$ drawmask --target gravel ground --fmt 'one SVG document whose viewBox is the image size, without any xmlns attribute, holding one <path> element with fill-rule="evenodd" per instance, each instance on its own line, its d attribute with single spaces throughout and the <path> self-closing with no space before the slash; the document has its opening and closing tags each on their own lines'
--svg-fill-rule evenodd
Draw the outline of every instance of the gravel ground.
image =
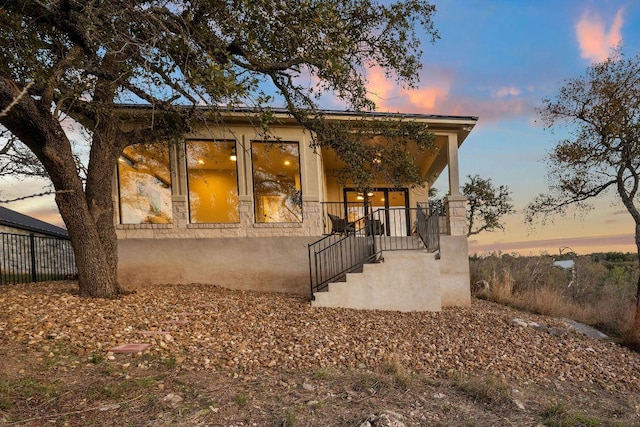
<svg viewBox="0 0 640 427">
<path fill-rule="evenodd" d="M 409 369 L 436 378 L 458 373 L 491 373 L 516 382 L 546 385 L 567 382 L 601 387 L 610 391 L 633 392 L 640 391 L 640 355 L 611 342 L 592 339 L 569 331 L 561 322 L 545 317 L 527 314 L 481 300 L 474 300 L 470 308 L 448 308 L 439 313 L 405 313 L 340 309 L 312 308 L 304 298 L 288 295 L 231 291 L 208 285 L 150 286 L 117 300 L 95 300 L 77 297 L 73 282 L 6 286 L 0 294 L 0 345 L 21 344 L 44 360 L 53 350 L 62 348 L 83 360 L 98 356 L 114 360 L 123 356 L 109 353 L 111 347 L 127 343 L 149 343 L 153 346 L 144 352 L 174 361 L 178 369 L 195 372 L 209 370 L 242 376 L 273 372 L 312 370 L 324 367 L 373 369 L 386 362 L 398 362 Z M 546 326 L 542 328 L 522 326 L 513 322 L 515 317 Z M 157 335 L 144 335 L 143 331 L 165 331 Z"/>
</svg>

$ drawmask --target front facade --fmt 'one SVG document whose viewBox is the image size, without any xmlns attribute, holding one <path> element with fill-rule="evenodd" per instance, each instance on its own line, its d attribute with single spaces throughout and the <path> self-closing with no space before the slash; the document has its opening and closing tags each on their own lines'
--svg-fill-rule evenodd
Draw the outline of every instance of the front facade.
<svg viewBox="0 0 640 427">
<path fill-rule="evenodd" d="M 126 147 L 114 177 L 115 224 L 119 242 L 119 279 L 124 286 L 139 286 L 148 283 L 208 283 L 239 289 L 310 294 L 309 244 L 336 231 L 336 221 L 353 224 L 371 209 L 386 215 L 379 222 L 382 234 L 389 236 L 409 236 L 412 232 L 411 216 L 407 213 L 420 203 L 428 204 L 428 188 L 396 188 L 380 181 L 366 196 L 348 184 L 340 183 L 335 172 L 341 163 L 333 153 L 310 148 L 311 136 L 284 111 L 276 112 L 277 122 L 269 128 L 273 138 L 267 142 L 254 125 L 251 114 L 246 111 L 232 111 L 226 116 L 223 127 L 204 122 L 179 143 Z M 446 218 L 441 219 L 440 264 L 459 263 L 462 251 L 465 265 L 467 256 L 464 217 L 464 199 L 459 196 L 457 157 L 458 149 L 478 119 L 471 117 L 413 115 L 407 119 L 426 122 L 436 137 L 437 153 L 415 154 L 424 179 L 433 180 L 448 166 L 450 193 Z M 466 304 L 468 289 L 468 266 L 465 279 L 457 272 L 444 278 L 456 276 L 451 304 Z M 346 112 L 326 112 L 329 120 L 350 120 L 355 117 Z M 145 109 L 133 108 L 124 111 L 132 118 L 130 126 L 136 126 L 135 118 L 145 113 Z M 456 253 L 445 259 L 445 253 L 452 250 Z M 447 297 L 443 297 L 442 305 L 449 305 Z M 372 120 L 385 115 L 370 115 Z"/>
</svg>

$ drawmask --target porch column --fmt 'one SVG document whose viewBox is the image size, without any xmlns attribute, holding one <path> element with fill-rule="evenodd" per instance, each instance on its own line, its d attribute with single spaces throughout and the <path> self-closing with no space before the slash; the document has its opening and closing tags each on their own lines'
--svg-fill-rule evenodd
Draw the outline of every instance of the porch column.
<svg viewBox="0 0 640 427">
<path fill-rule="evenodd" d="M 172 204 L 172 222 L 176 228 L 186 228 L 189 221 L 189 210 L 187 192 L 188 194 L 187 181 L 187 176 L 185 154 L 185 141 L 183 140 L 177 144 L 170 144 L 169 148 L 169 152 L 171 179 L 171 186 L 172 194 L 171 198 Z"/>
<path fill-rule="evenodd" d="M 449 188 L 449 195 L 456 196 L 460 195 L 460 182 L 459 177 L 458 154 L 458 141 L 457 134 L 449 134 L 448 137 L 447 148 Z"/>
<path fill-rule="evenodd" d="M 457 134 L 449 134 L 447 146 L 448 162 L 449 194 L 445 199 L 445 207 L 447 214 L 447 234 L 454 236 L 466 236 L 467 231 L 466 216 L 466 198 L 460 194 L 460 185 L 458 159 L 458 139 Z"/>
</svg>

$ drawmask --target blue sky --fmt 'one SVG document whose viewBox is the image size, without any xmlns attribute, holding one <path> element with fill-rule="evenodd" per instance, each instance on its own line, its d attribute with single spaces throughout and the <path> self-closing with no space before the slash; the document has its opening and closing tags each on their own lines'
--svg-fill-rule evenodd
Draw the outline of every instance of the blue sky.
<svg viewBox="0 0 640 427">
<path fill-rule="evenodd" d="M 622 41 L 626 54 L 636 54 L 640 48 L 640 1 L 588 0 L 501 0 L 436 0 L 435 24 L 442 37 L 433 44 L 425 40 L 420 88 L 409 93 L 384 79 L 376 69 L 370 71 L 370 89 L 379 105 L 379 111 L 479 116 L 478 124 L 462 147 L 460 153 L 460 175 L 478 174 L 493 181 L 496 185 L 505 184 L 511 188 L 517 213 L 507 218 L 505 232 L 483 233 L 470 239 L 470 251 L 481 253 L 491 251 L 530 253 L 557 253 L 559 246 L 569 246 L 581 254 L 597 251 L 636 251 L 633 242 L 633 221 L 613 196 L 600 200 L 594 210 L 583 219 L 559 218 L 552 224 L 529 230 L 524 226 L 522 210 L 536 194 L 545 190 L 545 165 L 541 162 L 557 137 L 542 128 L 536 121 L 535 109 L 544 97 L 552 96 L 564 80 L 582 75 L 589 64 L 605 58 L 613 46 Z M 12 203 L 7 207 L 59 224 L 51 197 Z M 3 199 L 26 191 L 41 192 L 41 185 L 8 180 L 0 183 Z M 436 185 L 444 193 L 447 189 L 446 181 L 440 180 Z"/>
<path fill-rule="evenodd" d="M 529 229 L 524 226 L 522 210 L 533 197 L 546 189 L 544 157 L 559 137 L 542 128 L 535 111 L 543 98 L 553 96 L 564 80 L 582 75 L 591 63 L 605 59 L 615 45 L 622 43 L 626 54 L 636 54 L 640 46 L 640 1 L 587 1 L 559 0 L 519 1 L 436 0 L 435 22 L 442 38 L 434 44 L 426 44 L 420 90 L 408 92 L 392 86 L 373 75 L 371 90 L 380 94 L 379 109 L 389 111 L 479 116 L 479 123 L 460 149 L 460 172 L 462 176 L 477 174 L 510 187 L 518 213 L 507 218 L 505 232 L 484 233 L 470 238 L 470 251 L 480 253 L 492 251 L 531 253 L 557 253 L 560 246 L 569 246 L 581 254 L 597 251 L 635 251 L 632 219 L 612 194 L 598 201 L 593 211 L 583 218 L 557 218 L 554 223 Z M 447 189 L 447 182 L 441 179 L 436 184 L 443 194 Z"/>
</svg>

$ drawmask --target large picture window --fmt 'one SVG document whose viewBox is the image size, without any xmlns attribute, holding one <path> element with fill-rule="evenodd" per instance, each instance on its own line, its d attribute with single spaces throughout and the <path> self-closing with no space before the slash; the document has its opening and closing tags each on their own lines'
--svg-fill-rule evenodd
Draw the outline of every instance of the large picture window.
<svg viewBox="0 0 640 427">
<path fill-rule="evenodd" d="M 256 222 L 262 223 L 283 222 L 302 222 L 302 199 L 300 175 L 299 147 L 297 142 L 263 142 L 253 141 L 252 146 L 253 184 Z"/>
<path fill-rule="evenodd" d="M 172 219 L 171 192 L 171 179 L 169 165 L 169 149 L 167 143 L 154 143 L 156 144 L 134 145 L 125 148 L 118 162 L 118 176 L 120 219 L 122 224 L 165 223 L 170 223 Z"/>
<path fill-rule="evenodd" d="M 189 193 L 189 210 L 191 223 L 239 223 L 237 168 L 236 162 L 235 141 L 186 141 L 187 172 Z"/>
</svg>

